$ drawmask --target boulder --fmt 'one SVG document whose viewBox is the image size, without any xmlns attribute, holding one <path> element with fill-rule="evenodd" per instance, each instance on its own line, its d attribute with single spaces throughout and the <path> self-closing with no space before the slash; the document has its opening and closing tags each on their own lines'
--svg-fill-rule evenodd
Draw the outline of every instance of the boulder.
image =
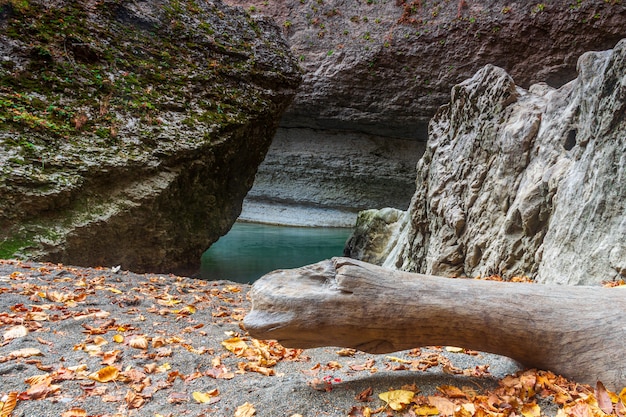
<svg viewBox="0 0 626 417">
<path fill-rule="evenodd" d="M 20 257 L 79 265 L 119 265 L 137 271 L 189 273 L 199 267 L 201 253 L 229 229 L 241 211 L 241 204 L 270 145 L 281 115 L 293 97 L 302 77 L 278 27 L 269 19 L 250 16 L 246 11 L 217 2 L 142 1 L 138 0 L 91 2 L 77 0 L 35 1 L 2 3 L 0 10 L 0 257 Z"/>
<path fill-rule="evenodd" d="M 374 253 L 366 256 L 381 259 L 383 266 L 409 271 L 448 276 L 499 274 L 503 276 L 528 275 L 543 283 L 574 284 L 592 284 L 625 278 L 626 186 L 626 40 L 622 40 L 610 51 L 584 53 L 577 63 L 578 77 L 556 90 L 544 83 L 531 86 L 529 90 L 516 86 L 511 76 L 501 68 L 489 65 L 453 88 L 449 104 L 442 106 L 430 122 L 428 147 L 417 168 L 416 190 L 409 208 L 385 238 L 393 244 L 381 245 L 380 229 L 375 222 L 371 233 L 366 224 L 358 225 L 359 236 L 352 236 L 352 245 L 361 248 L 348 254 L 360 256 L 370 248 Z M 370 214 L 362 219 L 377 218 Z"/>
</svg>

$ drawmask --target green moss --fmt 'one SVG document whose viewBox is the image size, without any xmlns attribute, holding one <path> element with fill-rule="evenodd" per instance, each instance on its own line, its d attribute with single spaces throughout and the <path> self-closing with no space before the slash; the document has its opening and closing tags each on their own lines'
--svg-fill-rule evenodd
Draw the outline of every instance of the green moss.
<svg viewBox="0 0 626 417">
<path fill-rule="evenodd" d="M 4 240 L 0 242 L 0 259 L 7 259 L 16 257 L 22 250 L 30 248 L 35 246 L 35 242 L 31 239 L 21 236 L 19 237 L 11 237 Z"/>
</svg>

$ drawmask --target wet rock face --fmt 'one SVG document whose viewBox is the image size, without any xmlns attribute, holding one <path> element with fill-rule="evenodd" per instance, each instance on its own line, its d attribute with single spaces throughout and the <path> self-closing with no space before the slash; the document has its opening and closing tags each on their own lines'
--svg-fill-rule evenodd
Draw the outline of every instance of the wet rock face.
<svg viewBox="0 0 626 417">
<path fill-rule="evenodd" d="M 277 26 L 269 19 L 253 18 L 243 10 L 219 2 L 155 1 L 91 2 L 71 0 L 13 2 L 0 7 L 0 253 L 2 257 L 19 256 L 78 265 L 119 265 L 140 272 L 190 272 L 198 266 L 201 253 L 229 229 L 241 210 L 241 205 L 275 133 L 282 112 L 291 101 L 302 76 Z"/>
<path fill-rule="evenodd" d="M 486 66 L 474 76 L 453 88 L 450 103 L 442 107 L 431 121 L 429 142 L 424 156 L 418 164 L 417 187 L 409 210 L 395 222 L 386 225 L 387 234 L 375 221 L 371 235 L 366 224 L 360 226 L 365 231 L 351 239 L 363 254 L 371 249 L 384 266 L 439 275 L 530 275 L 540 282 L 571 284 L 593 284 L 625 277 L 626 185 L 626 39 L 612 50 L 586 53 L 578 60 L 578 78 L 556 90 L 544 84 L 532 85 L 528 91 L 515 85 L 510 75 L 496 66 Z"/>
<path fill-rule="evenodd" d="M 624 35 L 626 3 L 614 1 L 579 2 L 568 0 L 559 0 L 541 3 L 522 1 L 471 0 L 436 2 L 401 0 L 350 1 L 346 0 L 306 0 L 291 2 L 268 2 L 260 0 L 227 0 L 232 4 L 242 5 L 254 13 L 272 16 L 282 28 L 294 53 L 305 72 L 303 83 L 282 121 L 282 126 L 351 130 L 389 137 L 411 138 L 426 141 L 428 123 L 439 107 L 448 101 L 451 87 L 470 77 L 487 63 L 504 68 L 524 89 L 537 82 L 545 82 L 557 88 L 576 77 L 576 60 L 585 51 L 611 49 Z"/>
</svg>

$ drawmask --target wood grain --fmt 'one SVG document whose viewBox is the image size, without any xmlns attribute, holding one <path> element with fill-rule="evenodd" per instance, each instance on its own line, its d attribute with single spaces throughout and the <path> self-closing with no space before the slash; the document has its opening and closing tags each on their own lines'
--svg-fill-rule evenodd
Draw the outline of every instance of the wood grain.
<svg viewBox="0 0 626 417">
<path fill-rule="evenodd" d="M 390 270 L 348 258 L 335 258 L 297 269 L 275 271 L 258 280 L 251 291 L 252 309 L 243 324 L 252 336 L 261 339 L 276 339 L 285 346 L 303 348 L 326 346 L 350 347 L 373 353 L 393 352 L 422 346 L 451 345 L 508 356 L 529 367 L 547 369 L 580 382 L 594 384 L 599 379 L 608 387 L 616 389 L 626 386 L 626 290 L 619 288 L 561 286 L 445 278 Z"/>
</svg>

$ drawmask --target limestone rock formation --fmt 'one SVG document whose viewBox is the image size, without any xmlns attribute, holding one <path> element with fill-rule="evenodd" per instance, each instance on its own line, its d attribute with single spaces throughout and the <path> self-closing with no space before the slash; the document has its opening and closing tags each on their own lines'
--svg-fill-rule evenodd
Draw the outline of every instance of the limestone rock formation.
<svg viewBox="0 0 626 417">
<path fill-rule="evenodd" d="M 414 190 L 415 162 L 423 152 L 425 144 L 421 142 L 359 134 L 353 132 L 321 131 L 293 128 L 279 128 L 265 159 L 260 166 L 253 186 L 244 202 L 241 218 L 248 221 L 306 226 L 353 227 L 359 210 L 389 206 L 406 209 Z"/>
<path fill-rule="evenodd" d="M 380 228 L 354 236 L 349 246 L 364 252 L 371 248 L 384 266 L 405 270 L 440 275 L 532 275 L 537 281 L 567 284 L 593 284 L 625 277 L 626 191 L 626 40 L 621 40 L 613 50 L 585 53 L 578 61 L 578 78 L 556 90 L 544 84 L 532 85 L 528 91 L 515 85 L 510 75 L 500 68 L 489 65 L 478 71 L 476 75 L 453 88 L 449 105 L 442 106 L 430 123 L 430 136 L 426 152 L 418 164 L 417 189 L 409 209 L 392 227 L 396 229 L 382 238 Z"/>
<path fill-rule="evenodd" d="M 521 87 L 527 88 L 533 83 L 546 82 L 553 87 L 559 87 L 576 77 L 576 60 L 585 51 L 610 49 L 625 35 L 626 3 L 615 1 L 588 1 L 554 0 L 547 2 L 476 0 L 451 1 L 385 0 L 350 1 L 336 0 L 267 1 L 261 0 L 225 0 L 230 3 L 241 5 L 254 14 L 272 16 L 280 26 L 305 73 L 302 86 L 281 121 L 281 142 L 301 144 L 305 137 L 328 137 L 320 149 L 318 138 L 310 143 L 308 151 L 318 151 L 319 160 L 310 164 L 326 163 L 335 166 L 335 176 L 344 177 L 364 159 L 359 157 L 349 164 L 340 151 L 361 135 L 363 147 L 367 148 L 370 136 L 427 142 L 427 123 L 440 106 L 448 101 L 450 88 L 471 76 L 488 63 L 506 69 Z M 329 195 L 317 188 L 301 188 L 304 179 L 313 178 L 308 184 L 324 182 L 324 176 L 314 177 L 306 166 L 291 176 L 284 174 L 294 169 L 290 162 L 295 155 L 293 146 L 275 146 L 267 155 L 274 161 L 286 160 L 284 166 L 269 162 L 258 169 L 263 183 L 273 176 L 281 176 L 281 189 L 289 186 L 304 199 L 323 206 L 333 197 L 334 189 L 329 189 Z M 371 199 L 376 179 L 354 184 L 344 195 L 341 205 L 362 208 L 358 205 L 363 198 L 371 201 L 369 208 L 393 207 L 407 209 L 414 189 L 412 173 L 402 181 L 394 179 L 376 201 Z M 262 186 L 252 190 L 256 196 L 255 205 L 261 197 L 268 201 L 274 197 Z M 391 167 L 403 160 L 395 160 L 392 153 L 380 160 Z M 415 147 L 410 157 L 416 161 L 421 155 L 421 147 Z M 301 151 L 302 159 L 310 158 L 306 151 Z M 332 142 L 338 146 L 336 150 L 331 149 Z M 395 196 L 393 203 L 389 198 L 392 192 Z M 394 155 L 404 154 L 399 148 Z"/>
<path fill-rule="evenodd" d="M 0 257 L 18 256 L 81 265 L 119 265 L 136 271 L 187 272 L 198 268 L 201 253 L 227 231 L 240 213 L 242 201 L 269 146 L 282 113 L 293 97 L 302 75 L 277 26 L 269 19 L 252 17 L 244 10 L 225 5 L 220 0 L 204 2 L 158 0 L 149 2 L 137 0 L 93 2 L 81 0 L 3 2 L 0 10 Z"/>
</svg>

